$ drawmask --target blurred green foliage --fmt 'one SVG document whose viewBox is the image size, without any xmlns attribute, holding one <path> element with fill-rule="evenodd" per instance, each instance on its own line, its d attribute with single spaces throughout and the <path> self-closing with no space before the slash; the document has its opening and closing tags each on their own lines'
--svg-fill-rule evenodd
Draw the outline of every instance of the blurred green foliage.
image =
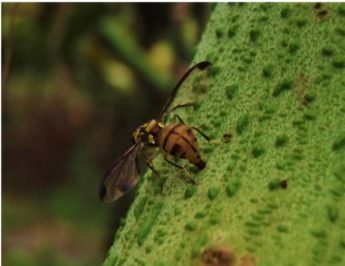
<svg viewBox="0 0 345 266">
<path fill-rule="evenodd" d="M 112 163 L 130 144 L 131 131 L 146 120 L 157 115 L 174 83 L 189 64 L 210 11 L 209 5 L 176 3 L 168 4 L 139 3 L 135 4 L 86 3 L 82 4 L 68 3 L 2 3 L 2 75 L 3 99 L 2 103 L 3 137 L 3 265 L 99 265 L 103 260 L 121 216 L 125 214 L 133 195 L 114 205 L 104 205 L 98 199 L 98 186 L 103 174 Z"/>
</svg>

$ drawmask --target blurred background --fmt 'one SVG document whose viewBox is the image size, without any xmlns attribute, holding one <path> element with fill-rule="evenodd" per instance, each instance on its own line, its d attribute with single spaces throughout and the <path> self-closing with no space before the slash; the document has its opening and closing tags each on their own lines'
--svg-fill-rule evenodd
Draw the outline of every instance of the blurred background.
<svg viewBox="0 0 345 266">
<path fill-rule="evenodd" d="M 131 131 L 148 119 L 156 117 L 174 85 L 190 64 L 211 10 L 211 6 L 207 4 L 183 3 L 160 4 L 146 3 L 128 4 L 20 3 L 2 3 L 2 203 L 2 265 L 100 265 L 104 259 L 116 231 L 134 196 L 130 194 L 114 204 L 103 204 L 98 197 L 99 184 L 104 174 L 112 164 L 131 144 Z"/>
</svg>

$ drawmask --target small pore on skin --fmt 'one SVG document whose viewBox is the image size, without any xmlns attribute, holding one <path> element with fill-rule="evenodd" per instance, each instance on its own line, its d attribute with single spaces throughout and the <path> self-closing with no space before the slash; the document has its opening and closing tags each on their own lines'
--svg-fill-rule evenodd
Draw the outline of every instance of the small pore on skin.
<svg viewBox="0 0 345 266">
<path fill-rule="evenodd" d="M 253 157 L 256 158 L 260 157 L 261 156 L 265 153 L 265 150 L 261 147 L 257 146 L 253 148 L 251 152 Z"/>
<path fill-rule="evenodd" d="M 188 199 L 190 198 L 196 193 L 197 189 L 195 185 L 191 185 L 187 187 L 184 194 L 184 199 Z"/>
<path fill-rule="evenodd" d="M 278 135 L 276 138 L 275 142 L 275 146 L 278 148 L 282 147 L 286 145 L 288 141 L 288 136 L 284 134 L 280 134 L 282 135 Z"/>
<path fill-rule="evenodd" d="M 229 198 L 230 196 L 230 198 L 236 195 L 240 187 L 240 182 L 236 180 L 231 183 L 229 183 L 226 187 L 226 192 Z"/>
<path fill-rule="evenodd" d="M 243 133 L 248 126 L 250 121 L 250 119 L 248 115 L 244 115 L 240 117 L 237 122 L 236 129 L 237 132 L 240 136 Z"/>
<path fill-rule="evenodd" d="M 281 94 L 285 91 L 291 90 L 292 88 L 293 82 L 290 80 L 285 80 L 280 83 L 278 84 L 277 85 L 272 94 L 275 97 L 279 96 Z"/>
<path fill-rule="evenodd" d="M 272 76 L 273 72 L 273 65 L 267 65 L 263 67 L 262 73 L 263 77 L 268 78 Z"/>
<path fill-rule="evenodd" d="M 345 148 L 345 133 L 342 134 L 342 135 L 337 138 L 334 142 L 332 146 L 332 150 L 335 151 L 337 151 Z"/>
<path fill-rule="evenodd" d="M 229 100 L 232 100 L 236 94 L 239 88 L 238 84 L 231 84 L 233 85 L 229 85 L 226 89 L 226 95 Z"/>
<path fill-rule="evenodd" d="M 218 195 L 220 191 L 221 190 L 217 187 L 210 187 L 208 191 L 208 197 L 210 200 L 214 200 Z"/>
<path fill-rule="evenodd" d="M 288 7 L 286 7 L 282 9 L 280 13 L 281 17 L 281 18 L 285 19 L 289 17 L 291 14 L 291 9 Z"/>
<path fill-rule="evenodd" d="M 272 180 L 271 180 L 268 185 L 269 190 L 272 191 L 279 189 L 286 189 L 288 185 L 288 181 L 286 179 L 282 180 L 281 180 L 277 178 Z"/>
<path fill-rule="evenodd" d="M 255 41 L 256 43 L 260 35 L 260 31 L 257 29 L 252 29 L 252 31 L 251 29 L 249 33 L 250 39 L 251 41 L 255 43 Z"/>
</svg>

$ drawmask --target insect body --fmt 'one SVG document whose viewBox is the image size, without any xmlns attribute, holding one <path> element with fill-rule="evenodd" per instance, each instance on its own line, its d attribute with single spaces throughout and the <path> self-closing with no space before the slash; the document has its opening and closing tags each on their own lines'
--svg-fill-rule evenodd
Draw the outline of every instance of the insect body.
<svg viewBox="0 0 345 266">
<path fill-rule="evenodd" d="M 163 128 L 160 133 L 158 137 L 158 143 L 160 148 L 164 151 L 174 156 L 187 159 L 191 163 L 195 165 L 199 170 L 205 168 L 205 162 L 201 158 L 199 152 L 199 148 L 197 140 L 191 128 L 184 124 L 177 124 L 173 123 Z"/>
<path fill-rule="evenodd" d="M 205 163 L 202 160 L 199 153 L 199 148 L 197 140 L 191 128 L 185 124 L 181 123 L 173 123 L 166 126 L 162 123 L 155 120 L 151 120 L 133 132 L 133 136 L 135 143 L 143 143 L 150 147 L 159 147 L 163 153 L 167 153 L 176 157 L 181 158 L 187 159 L 191 163 L 201 170 L 205 167 Z"/>
<path fill-rule="evenodd" d="M 200 73 L 204 72 L 212 64 L 204 60 L 190 68 L 184 75 L 175 87 L 170 97 L 164 106 L 158 118 L 149 121 L 136 129 L 133 133 L 133 137 L 134 145 L 117 160 L 106 174 L 103 179 L 100 190 L 100 196 L 103 201 L 110 202 L 119 198 L 127 192 L 137 184 L 139 179 L 137 160 L 137 155 L 143 151 L 148 166 L 153 170 L 152 162 L 153 158 L 147 153 L 147 149 L 158 148 L 163 152 L 165 160 L 179 168 L 183 168 L 182 167 L 167 159 L 167 155 L 169 154 L 175 157 L 186 159 L 200 170 L 205 167 L 205 163 L 200 156 L 198 143 L 193 131 L 193 129 L 197 131 L 209 141 L 208 137 L 195 127 L 190 127 L 185 124 L 179 116 L 175 115 L 180 121 L 180 123 L 173 123 L 165 125 L 164 119 L 171 111 L 181 107 L 187 106 L 187 104 L 178 105 L 168 110 L 176 95 L 178 90 L 188 77 L 193 73 Z"/>
</svg>

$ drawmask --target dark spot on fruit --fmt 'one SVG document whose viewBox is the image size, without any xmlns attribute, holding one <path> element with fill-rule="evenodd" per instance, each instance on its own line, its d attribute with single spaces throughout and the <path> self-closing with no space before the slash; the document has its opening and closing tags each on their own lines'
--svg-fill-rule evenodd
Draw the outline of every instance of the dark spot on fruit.
<svg viewBox="0 0 345 266">
<path fill-rule="evenodd" d="M 341 149 L 345 148 L 345 134 L 342 134 L 344 135 L 338 137 L 335 141 L 332 146 L 332 150 L 335 151 L 341 150 Z"/>
<path fill-rule="evenodd" d="M 345 60 L 338 58 L 336 59 L 332 62 L 333 67 L 336 68 L 341 69 L 345 67 Z"/>
<path fill-rule="evenodd" d="M 308 21 L 305 19 L 299 19 L 296 21 L 296 25 L 300 28 L 304 27 L 307 23 Z"/>
<path fill-rule="evenodd" d="M 265 150 L 263 148 L 259 147 L 254 147 L 251 152 L 254 158 L 258 158 L 259 157 L 265 153 Z"/>
<path fill-rule="evenodd" d="M 187 187 L 184 194 L 184 199 L 188 199 L 192 197 L 196 192 L 197 190 L 196 186 L 192 185 L 191 185 Z"/>
<path fill-rule="evenodd" d="M 280 14 L 282 18 L 287 18 L 289 17 L 291 13 L 291 9 L 288 7 L 286 7 L 282 9 Z"/>
<path fill-rule="evenodd" d="M 241 185 L 239 181 L 237 180 L 236 180 L 231 183 L 229 183 L 226 187 L 226 192 L 227 194 L 230 198 L 236 195 L 239 190 Z"/>
<path fill-rule="evenodd" d="M 219 28 L 220 29 L 216 29 L 215 34 L 216 32 L 216 36 L 219 40 L 223 35 L 223 30 Z"/>
<path fill-rule="evenodd" d="M 273 72 L 273 66 L 271 65 L 267 65 L 265 66 L 264 67 L 262 73 L 263 76 L 267 78 L 271 77 Z"/>
<path fill-rule="evenodd" d="M 343 28 L 337 27 L 335 28 L 335 32 L 343 37 L 345 37 L 345 30 Z"/>
<path fill-rule="evenodd" d="M 292 54 L 296 52 L 299 48 L 299 44 L 295 43 L 290 43 L 288 46 L 288 51 Z"/>
<path fill-rule="evenodd" d="M 248 115 L 244 115 L 240 117 L 237 122 L 236 129 L 237 133 L 240 135 L 242 134 L 249 125 L 250 121 L 250 119 Z"/>
<path fill-rule="evenodd" d="M 320 9 L 322 5 L 321 3 L 316 3 L 314 6 L 315 9 Z"/>
<path fill-rule="evenodd" d="M 238 84 L 231 84 L 233 85 L 229 85 L 226 89 L 226 94 L 229 100 L 232 100 L 233 99 L 235 95 L 238 90 L 239 87 Z"/>
<path fill-rule="evenodd" d="M 238 20 L 240 16 L 238 15 L 234 15 L 231 19 L 232 22 L 236 22 Z"/>
<path fill-rule="evenodd" d="M 324 47 L 326 48 L 322 48 L 321 53 L 323 56 L 327 56 L 328 57 L 333 55 L 334 53 L 334 49 L 333 49 L 329 47 Z"/>
<path fill-rule="evenodd" d="M 277 147 L 281 147 L 285 145 L 286 145 L 287 141 L 288 143 L 288 139 L 287 135 L 283 134 L 278 136 L 277 137 L 275 142 L 275 146 Z"/>
<path fill-rule="evenodd" d="M 260 31 L 258 29 L 254 29 L 250 31 L 249 34 L 250 38 L 252 42 L 256 42 L 260 35 Z"/>
<path fill-rule="evenodd" d="M 233 38 L 236 34 L 238 27 L 238 25 L 234 25 L 230 27 L 227 33 L 228 33 L 228 37 L 231 38 Z"/>
<path fill-rule="evenodd" d="M 284 39 L 281 41 L 281 46 L 285 48 L 288 46 L 288 41 Z"/>
<path fill-rule="evenodd" d="M 286 189 L 288 186 L 288 182 L 285 178 L 285 180 L 282 180 L 280 183 L 281 188 Z"/>
<path fill-rule="evenodd" d="M 259 22 L 267 22 L 269 19 L 269 17 L 267 16 L 263 16 L 259 18 Z"/>
<path fill-rule="evenodd" d="M 215 66 L 211 69 L 210 73 L 213 77 L 214 76 L 220 73 L 221 72 L 221 68 L 217 66 Z"/>
<path fill-rule="evenodd" d="M 228 143 L 231 142 L 232 136 L 233 136 L 232 133 L 228 132 L 227 132 L 223 134 L 224 143 Z"/>
<path fill-rule="evenodd" d="M 323 19 L 327 16 L 328 12 L 327 10 L 323 9 L 324 10 L 317 11 L 316 15 L 319 19 Z"/>
<path fill-rule="evenodd" d="M 288 186 L 288 181 L 286 179 L 282 180 L 281 180 L 277 178 L 272 180 L 271 180 L 268 185 L 269 190 L 273 191 L 279 189 L 286 189 Z"/>
<path fill-rule="evenodd" d="M 338 10 L 338 14 L 342 16 L 345 16 L 345 6 L 343 5 L 339 5 Z"/>
<path fill-rule="evenodd" d="M 282 92 L 290 90 L 292 87 L 292 83 L 293 85 L 292 81 L 288 80 L 286 80 L 282 82 L 277 85 L 272 94 L 275 97 L 279 96 Z"/>
</svg>

